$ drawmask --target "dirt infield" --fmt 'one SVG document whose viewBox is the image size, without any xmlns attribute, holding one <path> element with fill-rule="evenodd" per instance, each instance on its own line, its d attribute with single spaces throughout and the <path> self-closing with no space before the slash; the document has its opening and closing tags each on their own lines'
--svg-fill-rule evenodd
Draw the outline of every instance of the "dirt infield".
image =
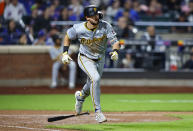
<svg viewBox="0 0 193 131">
<path fill-rule="evenodd" d="M 3 131 L 27 131 L 31 130 L 40 131 L 64 131 L 66 130 L 58 129 L 48 129 L 44 127 L 47 125 L 54 125 L 75 124 L 96 124 L 94 113 L 92 113 L 89 115 L 80 116 L 57 121 L 50 123 L 46 121 L 50 117 L 65 115 L 73 114 L 73 112 L 59 111 L 0 111 L 0 130 Z M 180 118 L 171 117 L 166 114 L 193 114 L 193 112 L 111 112 L 107 112 L 103 114 L 105 114 L 108 120 L 107 124 L 108 123 L 130 122 L 151 122 L 166 121 L 170 121 L 177 120 Z"/>
</svg>

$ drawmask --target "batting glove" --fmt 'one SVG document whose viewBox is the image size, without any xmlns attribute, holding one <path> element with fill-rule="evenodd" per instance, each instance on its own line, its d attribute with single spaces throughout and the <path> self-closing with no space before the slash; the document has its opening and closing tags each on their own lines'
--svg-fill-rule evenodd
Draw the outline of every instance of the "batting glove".
<svg viewBox="0 0 193 131">
<path fill-rule="evenodd" d="M 113 61 L 117 61 L 118 59 L 118 55 L 117 51 L 112 51 L 114 52 L 110 52 L 111 58 Z"/>
<path fill-rule="evenodd" d="M 69 56 L 67 51 L 63 53 L 62 58 L 62 62 L 65 64 L 69 64 L 70 62 L 71 60 L 72 62 L 72 58 Z"/>
</svg>

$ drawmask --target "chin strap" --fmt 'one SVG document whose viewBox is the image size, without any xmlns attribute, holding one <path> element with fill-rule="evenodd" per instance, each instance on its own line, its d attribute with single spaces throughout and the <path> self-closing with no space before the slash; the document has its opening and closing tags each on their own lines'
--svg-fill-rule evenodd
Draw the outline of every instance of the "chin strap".
<svg viewBox="0 0 193 131">
<path fill-rule="evenodd" d="M 100 11 L 98 11 L 99 19 L 103 19 L 103 13 Z"/>
</svg>

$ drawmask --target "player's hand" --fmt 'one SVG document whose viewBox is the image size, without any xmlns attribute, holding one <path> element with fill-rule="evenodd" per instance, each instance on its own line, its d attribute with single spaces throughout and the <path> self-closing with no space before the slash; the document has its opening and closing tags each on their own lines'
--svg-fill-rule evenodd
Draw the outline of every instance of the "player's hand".
<svg viewBox="0 0 193 131">
<path fill-rule="evenodd" d="M 69 64 L 70 62 L 71 60 L 72 62 L 72 58 L 69 56 L 67 51 L 63 53 L 62 56 L 62 60 L 63 64 Z"/>
<path fill-rule="evenodd" d="M 112 51 L 114 52 L 110 52 L 111 58 L 113 61 L 117 61 L 118 59 L 118 55 L 117 51 Z"/>
</svg>

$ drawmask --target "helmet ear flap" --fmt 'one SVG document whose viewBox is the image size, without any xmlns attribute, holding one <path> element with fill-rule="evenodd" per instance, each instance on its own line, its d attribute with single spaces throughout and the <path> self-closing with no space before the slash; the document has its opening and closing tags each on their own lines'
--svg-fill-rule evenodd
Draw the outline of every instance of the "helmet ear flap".
<svg viewBox="0 0 193 131">
<path fill-rule="evenodd" d="M 100 11 L 98 11 L 99 17 L 99 19 L 103 19 L 103 13 Z"/>
</svg>

